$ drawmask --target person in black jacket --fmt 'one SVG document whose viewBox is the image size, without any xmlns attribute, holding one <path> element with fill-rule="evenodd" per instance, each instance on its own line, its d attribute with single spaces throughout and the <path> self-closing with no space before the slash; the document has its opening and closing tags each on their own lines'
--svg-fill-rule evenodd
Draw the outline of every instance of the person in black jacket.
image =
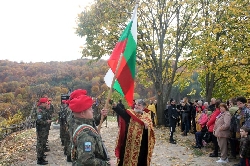
<svg viewBox="0 0 250 166">
<path fill-rule="evenodd" d="M 168 108 L 169 125 L 170 129 L 170 140 L 169 138 L 170 143 L 175 144 L 176 144 L 176 142 L 173 138 L 173 134 L 175 131 L 177 120 L 177 119 L 179 115 L 177 111 L 177 106 L 176 108 L 175 100 L 171 99 L 170 100 L 170 106 Z"/>
<path fill-rule="evenodd" d="M 182 121 L 184 125 L 184 130 L 182 135 L 185 136 L 187 136 L 188 131 L 189 133 L 190 128 L 189 123 L 190 125 L 189 121 L 190 121 L 189 117 L 190 111 L 190 105 L 188 101 L 188 99 L 189 98 L 185 97 L 183 99 L 182 107 L 182 111 L 181 109 L 182 113 Z"/>
</svg>

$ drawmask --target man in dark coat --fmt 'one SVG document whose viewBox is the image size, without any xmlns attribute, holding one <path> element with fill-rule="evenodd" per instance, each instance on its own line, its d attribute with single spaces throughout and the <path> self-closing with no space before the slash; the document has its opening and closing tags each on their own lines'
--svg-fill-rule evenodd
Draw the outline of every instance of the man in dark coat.
<svg viewBox="0 0 250 166">
<path fill-rule="evenodd" d="M 176 142 L 173 138 L 173 134 L 175 131 L 177 120 L 179 114 L 178 114 L 176 105 L 175 100 L 171 99 L 170 100 L 170 106 L 168 108 L 169 125 L 170 129 L 170 140 L 169 138 L 170 143 L 175 144 L 176 144 Z"/>
</svg>

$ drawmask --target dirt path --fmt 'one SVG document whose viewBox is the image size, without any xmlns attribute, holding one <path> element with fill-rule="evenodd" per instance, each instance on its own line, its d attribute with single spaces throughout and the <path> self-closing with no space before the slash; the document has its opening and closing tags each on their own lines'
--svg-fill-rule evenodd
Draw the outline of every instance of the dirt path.
<svg viewBox="0 0 250 166">
<path fill-rule="evenodd" d="M 156 143 L 152 159 L 151 166 L 181 166 L 185 165 L 196 166 L 202 166 L 223 165 L 228 166 L 237 163 L 237 160 L 231 161 L 227 164 L 217 164 L 216 161 L 219 158 L 211 158 L 207 155 L 212 151 L 210 146 L 206 147 L 201 150 L 195 150 L 191 147 L 194 142 L 194 135 L 190 134 L 186 137 L 182 137 L 178 131 L 175 136 L 177 140 L 177 144 L 173 145 L 168 143 L 168 128 L 163 127 L 155 129 L 156 135 Z M 24 152 L 18 152 L 16 151 L 8 157 L 0 156 L 0 161 L 9 160 L 16 161 L 12 164 L 8 164 L 8 162 L 1 162 L 5 164 L 0 164 L 1 165 L 26 166 L 32 166 L 36 165 L 36 157 L 35 144 L 36 146 L 35 128 L 25 132 L 31 133 L 31 136 L 25 137 L 23 145 L 18 145 L 22 143 L 16 142 L 16 145 L 22 146 L 25 145 L 23 148 Z M 47 152 L 47 156 L 46 160 L 48 160 L 49 166 L 69 166 L 73 164 L 66 162 L 66 157 L 63 153 L 63 149 L 59 136 L 59 129 L 55 129 L 51 128 L 49 136 L 49 146 L 51 150 L 50 152 Z M 115 159 L 114 150 L 118 128 L 116 122 L 108 122 L 108 127 L 103 126 L 101 133 L 105 144 L 112 159 Z M 5 150 L 3 153 L 7 154 L 10 142 L 6 141 L 6 145 L 2 145 Z"/>
</svg>

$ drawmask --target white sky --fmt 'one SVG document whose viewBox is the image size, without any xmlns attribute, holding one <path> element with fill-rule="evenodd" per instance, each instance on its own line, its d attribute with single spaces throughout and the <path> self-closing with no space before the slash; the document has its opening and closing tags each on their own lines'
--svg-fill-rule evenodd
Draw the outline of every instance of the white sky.
<svg viewBox="0 0 250 166">
<path fill-rule="evenodd" d="M 19 62 L 21 61 L 26 62 L 38 62 L 61 61 L 66 61 L 80 59 L 81 57 L 81 51 L 80 46 L 84 45 L 84 39 L 76 35 L 74 28 L 77 26 L 75 21 L 78 13 L 80 13 L 85 5 L 93 0 L 0 0 L 0 60 L 7 60 Z"/>
</svg>

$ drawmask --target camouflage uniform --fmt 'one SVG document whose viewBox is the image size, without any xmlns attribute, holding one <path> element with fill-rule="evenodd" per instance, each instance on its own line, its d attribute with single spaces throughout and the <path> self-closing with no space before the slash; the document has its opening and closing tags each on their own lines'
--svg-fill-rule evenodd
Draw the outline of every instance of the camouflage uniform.
<svg viewBox="0 0 250 166">
<path fill-rule="evenodd" d="M 66 123 L 65 126 L 64 141 L 64 152 L 66 156 L 67 154 L 67 161 L 71 161 L 71 146 L 70 141 L 71 143 L 70 139 L 69 124 L 70 122 L 67 121 L 69 116 L 72 116 L 70 112 L 72 111 L 68 108 L 68 107 L 67 105 L 64 109 L 65 115 L 65 119 Z"/>
<path fill-rule="evenodd" d="M 46 110 L 49 121 L 50 120 L 52 120 L 52 115 L 54 112 L 54 106 L 51 104 L 49 104 L 49 107 L 47 111 Z M 51 124 L 50 122 L 47 126 L 47 141 L 48 139 L 49 132 Z"/>
<path fill-rule="evenodd" d="M 88 166 L 108 166 L 110 165 L 108 161 L 109 159 L 105 148 L 100 135 L 97 132 L 95 124 L 93 120 L 94 119 L 86 119 L 74 118 L 75 123 L 74 123 L 73 127 L 74 131 L 73 138 L 72 155 L 73 163 L 72 165 L 77 166 L 83 166 L 81 165 Z M 85 125 L 86 128 L 78 130 L 80 125 Z"/>
<path fill-rule="evenodd" d="M 69 140 L 70 140 L 68 144 L 67 153 L 66 151 L 67 155 L 67 156 L 71 156 L 72 139 L 73 133 L 74 132 L 73 127 L 74 123 L 75 123 L 73 114 L 71 110 L 67 107 L 67 125 L 69 136 Z"/>
<path fill-rule="evenodd" d="M 65 140 L 66 126 L 67 122 L 66 119 L 67 117 L 66 113 L 67 109 L 65 108 L 68 106 L 62 105 L 61 106 L 59 114 L 60 131 L 60 135 L 61 141 L 63 146 L 65 146 Z"/>
<path fill-rule="evenodd" d="M 46 137 L 48 122 L 47 123 L 48 117 L 46 112 L 46 108 L 39 106 L 37 110 L 36 117 L 37 115 L 36 124 L 37 140 L 37 147 L 36 145 L 37 156 L 38 158 L 42 158 L 44 154 L 44 148 L 46 145 Z"/>
</svg>

